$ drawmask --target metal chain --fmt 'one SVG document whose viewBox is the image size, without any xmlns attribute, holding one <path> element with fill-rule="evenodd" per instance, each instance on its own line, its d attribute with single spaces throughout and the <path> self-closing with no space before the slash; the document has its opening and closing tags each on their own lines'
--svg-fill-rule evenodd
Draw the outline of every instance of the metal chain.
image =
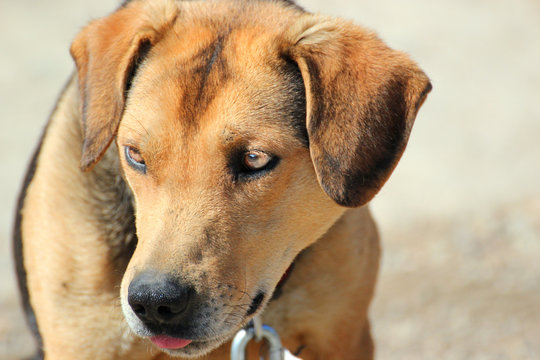
<svg viewBox="0 0 540 360">
<path fill-rule="evenodd" d="M 257 343 L 262 340 L 266 340 L 268 344 L 268 360 L 301 360 L 290 353 L 287 349 L 283 348 L 279 335 L 273 328 L 267 325 L 263 325 L 260 317 L 256 316 L 247 328 L 241 329 L 235 336 L 232 342 L 231 351 L 231 360 L 246 360 L 246 349 L 249 342 L 254 339 Z"/>
</svg>

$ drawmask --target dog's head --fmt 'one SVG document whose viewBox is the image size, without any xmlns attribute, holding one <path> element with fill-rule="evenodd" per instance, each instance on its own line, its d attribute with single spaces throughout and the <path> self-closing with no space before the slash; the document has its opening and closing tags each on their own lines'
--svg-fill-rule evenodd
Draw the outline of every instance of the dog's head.
<svg viewBox="0 0 540 360">
<path fill-rule="evenodd" d="M 127 323 L 138 334 L 149 338 L 173 355 L 198 356 L 220 345 L 266 305 L 281 277 L 298 254 L 323 235 L 348 207 L 365 205 L 389 177 L 404 150 L 416 114 L 431 87 L 425 74 L 406 56 L 385 46 L 374 34 L 342 20 L 308 14 L 285 2 L 262 1 L 184 2 L 134 0 L 106 18 L 92 23 L 77 36 L 71 50 L 77 64 L 82 106 L 84 140 L 81 167 L 89 171 L 115 138 L 124 176 L 134 194 L 138 243 L 122 282 L 121 299 Z"/>
</svg>

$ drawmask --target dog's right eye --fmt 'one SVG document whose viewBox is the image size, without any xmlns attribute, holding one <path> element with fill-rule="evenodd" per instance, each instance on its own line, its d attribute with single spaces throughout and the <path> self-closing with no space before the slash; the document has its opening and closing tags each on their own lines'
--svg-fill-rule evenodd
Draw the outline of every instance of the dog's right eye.
<svg viewBox="0 0 540 360">
<path fill-rule="evenodd" d="M 139 150 L 131 146 L 125 146 L 125 155 L 127 163 L 135 170 L 144 174 L 146 174 L 146 163 Z"/>
</svg>

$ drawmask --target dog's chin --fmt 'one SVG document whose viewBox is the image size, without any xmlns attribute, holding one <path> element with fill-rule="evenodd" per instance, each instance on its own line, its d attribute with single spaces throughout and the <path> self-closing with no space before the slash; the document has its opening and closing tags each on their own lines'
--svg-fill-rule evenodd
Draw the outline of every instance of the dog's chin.
<svg viewBox="0 0 540 360">
<path fill-rule="evenodd" d="M 218 348 L 226 342 L 232 339 L 234 335 L 245 324 L 242 322 L 238 323 L 236 327 L 230 327 L 226 330 L 223 330 L 222 334 L 212 334 L 212 337 L 205 337 L 200 339 L 192 338 L 188 344 L 179 348 L 165 348 L 154 342 L 151 338 L 158 337 L 165 337 L 170 339 L 179 341 L 179 337 L 174 334 L 164 333 L 156 333 L 147 328 L 136 316 L 129 307 L 122 304 L 124 315 L 128 325 L 133 333 L 151 343 L 162 352 L 174 357 L 195 358 L 203 356 Z M 245 322 L 249 321 L 246 317 Z"/>
<path fill-rule="evenodd" d="M 145 326 L 140 323 L 134 326 L 130 325 L 131 330 L 138 336 L 150 342 L 161 351 L 173 357 L 179 357 L 194 358 L 203 356 L 216 349 L 234 336 L 237 330 L 221 335 L 223 336 L 217 336 L 207 339 L 189 339 L 190 341 L 188 344 L 180 348 L 167 348 L 160 346 L 160 344 L 153 341 L 153 338 L 157 336 L 165 336 L 171 339 L 179 339 L 173 334 L 156 334 L 147 329 Z"/>
<path fill-rule="evenodd" d="M 172 349 L 174 348 L 165 348 L 156 343 L 151 339 L 156 335 L 144 328 L 140 328 L 139 331 L 132 329 L 135 333 L 137 335 L 152 343 L 157 348 L 161 351 L 171 356 L 176 357 L 195 358 L 203 356 L 218 348 L 228 341 L 232 339 L 237 330 L 232 331 L 221 336 L 214 337 L 210 339 L 199 340 L 195 339 L 191 340 L 188 344 L 180 348 Z M 167 335 L 166 336 L 174 339 L 174 335 Z"/>
<path fill-rule="evenodd" d="M 193 341 L 186 346 L 180 349 L 167 349 L 157 346 L 161 351 L 173 357 L 192 358 L 198 358 L 207 354 L 216 349 L 228 340 L 228 337 L 223 337 L 223 338 L 201 341 Z"/>
</svg>

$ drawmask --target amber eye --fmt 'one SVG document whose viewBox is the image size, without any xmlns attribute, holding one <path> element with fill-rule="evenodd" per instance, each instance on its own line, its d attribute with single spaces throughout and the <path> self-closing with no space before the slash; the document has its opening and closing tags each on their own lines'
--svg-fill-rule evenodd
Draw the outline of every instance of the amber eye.
<svg viewBox="0 0 540 360">
<path fill-rule="evenodd" d="M 273 157 L 266 153 L 261 151 L 251 151 L 244 154 L 243 160 L 243 164 L 247 170 L 253 171 L 262 170 L 272 161 Z"/>
<path fill-rule="evenodd" d="M 231 167 L 235 178 L 240 181 L 250 181 L 258 179 L 270 173 L 277 165 L 280 161 L 280 158 L 260 150 L 252 150 L 248 151 L 240 152 L 240 156 L 232 158 L 234 159 L 231 163 Z"/>
<path fill-rule="evenodd" d="M 132 146 L 125 146 L 125 157 L 128 164 L 131 167 L 135 170 L 144 174 L 146 174 L 146 164 L 144 159 L 140 153 L 140 151 L 136 148 Z"/>
</svg>

